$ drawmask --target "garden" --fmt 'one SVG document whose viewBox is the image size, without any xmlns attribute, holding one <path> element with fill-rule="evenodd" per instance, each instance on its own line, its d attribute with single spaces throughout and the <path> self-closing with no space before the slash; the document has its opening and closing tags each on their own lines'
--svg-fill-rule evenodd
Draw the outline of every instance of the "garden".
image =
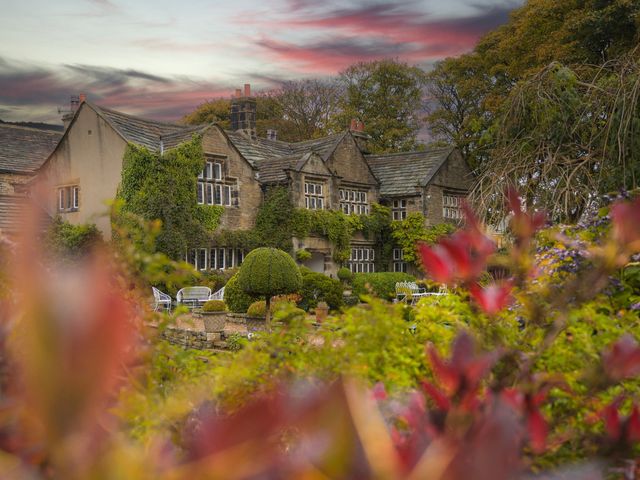
<svg viewBox="0 0 640 480">
<path fill-rule="evenodd" d="M 254 250 L 226 282 L 224 301 L 213 301 L 203 310 L 252 310 L 252 315 L 265 316 L 266 328 L 251 337 L 232 336 L 225 352 L 186 349 L 164 340 L 162 334 L 184 312 L 154 313 L 147 300 L 149 285 L 179 286 L 193 280 L 193 269 L 157 253 L 148 253 L 126 235 L 109 245 L 87 234 L 87 245 L 63 229 L 80 248 L 75 259 L 39 242 L 35 216 L 18 243 L 3 242 L 2 254 L 2 299 L 1 362 L 0 468 L 3 478 L 239 478 L 422 478 L 445 479 L 577 478 L 635 478 L 640 437 L 639 375 L 640 249 L 640 199 L 614 198 L 579 226 L 549 225 L 543 213 L 525 211 L 515 191 L 507 192 L 511 237 L 500 250 L 468 207 L 465 227 L 431 244 L 419 243 L 415 249 L 428 278 L 426 286 L 448 285 L 448 294 L 424 296 L 414 305 L 393 301 L 399 274 L 356 274 L 344 271 L 336 280 L 299 268 L 288 253 L 272 248 Z M 325 301 L 331 312 L 321 323 L 307 313 Z M 141 224 L 146 239 L 153 239 L 159 225 Z M 357 299 L 357 305 L 345 305 L 345 288 Z"/>
</svg>

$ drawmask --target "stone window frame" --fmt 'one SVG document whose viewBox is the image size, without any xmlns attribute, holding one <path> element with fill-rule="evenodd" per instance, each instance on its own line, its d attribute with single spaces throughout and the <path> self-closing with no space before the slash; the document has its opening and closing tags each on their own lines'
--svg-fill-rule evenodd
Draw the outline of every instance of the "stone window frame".
<svg viewBox="0 0 640 480">
<path fill-rule="evenodd" d="M 466 196 L 463 192 L 444 191 L 442 195 L 442 218 L 448 220 L 460 220 L 464 217 L 462 208 L 463 202 Z"/>
<path fill-rule="evenodd" d="M 305 208 L 311 210 L 324 210 L 326 206 L 326 201 L 324 192 L 326 191 L 326 186 L 323 180 L 312 178 L 305 178 L 303 183 L 304 185 L 303 189 L 305 202 Z"/>
<path fill-rule="evenodd" d="M 60 213 L 78 212 L 80 205 L 80 187 L 76 184 L 71 185 L 64 185 L 56 187 L 57 195 L 57 212 Z"/>
<path fill-rule="evenodd" d="M 408 264 L 404 260 L 404 250 L 401 248 L 394 248 L 392 253 L 393 263 L 393 272 L 401 272 L 406 273 Z"/>
<path fill-rule="evenodd" d="M 362 214 L 369 215 L 369 205 L 368 200 L 369 194 L 368 190 L 355 187 L 344 186 L 339 189 L 339 195 L 340 209 L 346 214 Z"/>
<path fill-rule="evenodd" d="M 407 199 L 394 199 L 391 204 L 392 208 L 392 220 L 397 221 L 405 220 L 407 216 Z"/>
<path fill-rule="evenodd" d="M 352 273 L 375 273 L 375 250 L 372 246 L 366 245 L 352 245 L 349 259 L 347 262 L 347 268 L 349 268 Z"/>
<path fill-rule="evenodd" d="M 205 165 L 202 172 L 198 176 L 196 198 L 198 205 L 216 205 L 229 207 L 232 206 L 239 206 L 239 197 L 236 179 L 224 175 L 224 159 L 208 155 Z"/>
<path fill-rule="evenodd" d="M 242 263 L 246 254 L 244 250 L 233 247 L 218 247 L 204 248 L 200 248 L 190 249 L 187 254 L 185 260 L 197 270 L 201 271 L 222 270 L 239 267 Z"/>
</svg>

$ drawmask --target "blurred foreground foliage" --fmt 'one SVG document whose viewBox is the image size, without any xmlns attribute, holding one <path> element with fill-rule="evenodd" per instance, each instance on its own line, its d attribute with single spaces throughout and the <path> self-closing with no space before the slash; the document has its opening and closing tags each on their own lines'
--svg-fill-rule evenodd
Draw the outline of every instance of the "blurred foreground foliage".
<svg viewBox="0 0 640 480">
<path fill-rule="evenodd" d="M 189 265 L 174 262 L 151 247 L 158 225 L 140 222 L 137 229 L 119 232 L 117 242 L 64 269 L 42 256 L 40 246 L 28 230 L 19 243 L 3 242 L 4 276 L 14 295 L 3 300 L 0 336 L 0 475 L 4 478 L 226 478 L 364 478 L 505 479 L 560 468 L 566 469 L 545 478 L 615 478 L 615 467 L 635 465 L 640 437 L 638 398 L 640 366 L 637 265 L 640 242 L 640 201 L 622 203 L 598 213 L 589 224 L 537 231 L 544 219 L 522 210 L 516 199 L 511 201 L 513 246 L 498 253 L 470 213 L 465 229 L 419 251 L 430 276 L 448 284 L 451 294 L 424 298 L 414 307 L 365 296 L 366 304 L 344 310 L 315 327 L 293 307 L 275 311 L 273 331 L 244 340 L 233 338 L 234 352 L 216 354 L 179 348 L 160 340 L 157 334 L 175 318 L 150 312 L 145 295 L 149 284 L 178 285 L 192 275 Z M 487 262 L 503 266 L 510 278 L 500 283 L 485 279 Z"/>
</svg>

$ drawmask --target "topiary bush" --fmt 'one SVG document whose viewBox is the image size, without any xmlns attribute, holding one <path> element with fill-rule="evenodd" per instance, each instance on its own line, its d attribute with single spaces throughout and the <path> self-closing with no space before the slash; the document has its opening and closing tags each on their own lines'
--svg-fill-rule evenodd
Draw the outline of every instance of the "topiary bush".
<svg viewBox="0 0 640 480">
<path fill-rule="evenodd" d="M 299 262 L 303 262 L 308 260 L 312 258 L 312 255 L 308 250 L 304 249 L 300 249 L 295 252 L 296 256 L 296 258 Z"/>
<path fill-rule="evenodd" d="M 250 305 L 259 298 L 255 295 L 250 295 L 243 291 L 238 282 L 238 273 L 237 273 L 231 277 L 225 286 L 224 296 L 224 300 L 231 312 L 238 313 L 245 313 Z"/>
<path fill-rule="evenodd" d="M 250 317 L 259 317 L 264 318 L 266 315 L 266 302 L 263 300 L 259 300 L 252 303 L 248 308 L 246 313 Z"/>
<path fill-rule="evenodd" d="M 389 301 L 394 299 L 396 294 L 395 289 L 396 282 L 413 281 L 417 280 L 413 276 L 405 273 L 397 272 L 380 272 L 378 273 L 369 273 L 355 274 L 352 284 L 354 294 L 359 296 L 366 295 L 371 293 L 378 297 Z"/>
<path fill-rule="evenodd" d="M 266 320 L 269 324 L 271 296 L 292 293 L 298 292 L 302 284 L 302 278 L 299 269 L 292 257 L 284 251 L 273 248 L 263 247 L 251 251 L 246 257 L 238 273 L 238 283 L 244 292 L 250 295 L 264 296 L 266 303 Z"/>
<path fill-rule="evenodd" d="M 226 305 L 224 301 L 220 300 L 209 300 L 203 304 L 202 309 L 203 312 L 221 312 L 226 311 Z"/>
<path fill-rule="evenodd" d="M 302 297 L 298 304 L 299 307 L 306 310 L 316 307 L 319 301 L 325 301 L 332 310 L 338 310 L 343 304 L 343 288 L 340 281 L 329 277 L 323 274 L 311 271 L 310 269 L 304 267 L 300 269 L 302 277 L 302 286 L 300 293 Z"/>
<path fill-rule="evenodd" d="M 354 275 L 349 268 L 345 267 L 342 267 L 338 270 L 337 275 L 338 279 L 345 283 L 350 283 L 352 280 Z"/>
</svg>

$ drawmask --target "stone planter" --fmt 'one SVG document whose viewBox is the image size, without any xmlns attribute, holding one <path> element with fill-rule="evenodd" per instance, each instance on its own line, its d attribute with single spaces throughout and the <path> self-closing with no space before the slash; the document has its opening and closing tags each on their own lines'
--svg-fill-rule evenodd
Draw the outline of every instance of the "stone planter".
<svg viewBox="0 0 640 480">
<path fill-rule="evenodd" d="M 219 312 L 203 312 L 201 313 L 203 321 L 205 332 L 210 333 L 223 331 L 226 323 L 227 317 L 227 312 L 223 311 Z"/>
</svg>

